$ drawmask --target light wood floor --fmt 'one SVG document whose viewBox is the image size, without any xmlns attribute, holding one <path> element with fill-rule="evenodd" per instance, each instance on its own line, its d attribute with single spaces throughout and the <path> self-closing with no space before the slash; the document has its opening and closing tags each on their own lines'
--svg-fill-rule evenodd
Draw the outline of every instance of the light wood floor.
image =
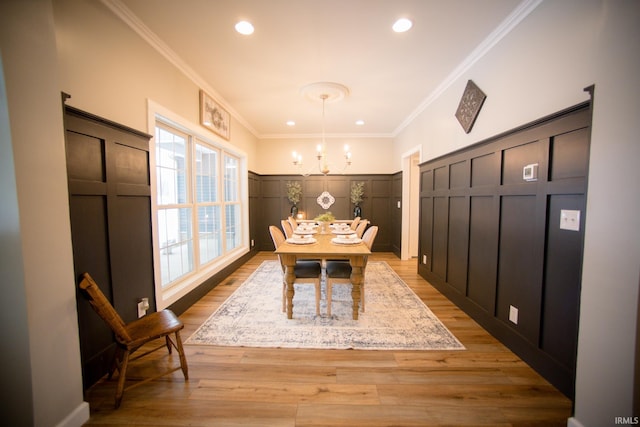
<svg viewBox="0 0 640 427">
<path fill-rule="evenodd" d="M 456 426 L 479 425 L 502 426 L 565 426 L 571 414 L 571 402 L 443 296 L 417 274 L 416 260 L 401 261 L 391 253 L 375 253 L 370 260 L 386 260 L 466 347 L 465 351 L 383 351 L 272 349 L 186 346 L 190 378 L 186 383 L 180 371 L 125 392 L 121 408 L 113 410 L 115 381 L 103 380 L 87 391 L 85 398 L 90 404 L 91 418 L 87 425 L 120 426 L 413 426 Z M 180 317 L 185 324 L 183 341 L 266 259 L 276 259 L 272 253 L 263 251 L 209 293 Z M 154 368 L 170 362 L 177 363 L 177 357 L 160 350 Z M 130 374 L 132 378 L 144 375 L 142 367 L 134 366 Z"/>
</svg>

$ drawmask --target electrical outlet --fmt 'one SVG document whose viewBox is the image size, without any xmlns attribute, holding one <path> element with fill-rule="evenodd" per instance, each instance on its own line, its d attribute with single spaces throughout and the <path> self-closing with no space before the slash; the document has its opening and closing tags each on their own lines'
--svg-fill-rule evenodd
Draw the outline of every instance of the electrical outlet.
<svg viewBox="0 0 640 427">
<path fill-rule="evenodd" d="M 149 302 L 148 298 L 141 298 L 138 302 L 137 306 L 138 314 L 138 318 L 140 318 L 144 316 L 149 308 Z"/>
<path fill-rule="evenodd" d="M 427 255 L 423 255 L 423 264 L 427 264 Z"/>
<path fill-rule="evenodd" d="M 254 239 L 251 239 L 251 247 L 254 247 L 255 246 L 255 242 Z"/>
<path fill-rule="evenodd" d="M 518 308 L 514 307 L 515 306 L 510 305 L 509 318 L 509 320 L 513 323 L 517 325 L 518 323 Z"/>
</svg>

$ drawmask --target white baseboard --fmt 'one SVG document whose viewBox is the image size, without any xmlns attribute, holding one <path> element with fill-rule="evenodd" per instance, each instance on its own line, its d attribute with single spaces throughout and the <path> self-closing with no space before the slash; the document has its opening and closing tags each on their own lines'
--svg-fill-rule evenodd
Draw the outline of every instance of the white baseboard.
<svg viewBox="0 0 640 427">
<path fill-rule="evenodd" d="M 567 427 L 584 427 L 582 423 L 581 423 L 574 417 L 570 417 L 567 422 Z"/>
<path fill-rule="evenodd" d="M 90 413 L 89 404 L 86 402 L 82 402 L 79 406 L 60 422 L 55 427 L 81 427 L 88 421 L 90 417 Z"/>
</svg>

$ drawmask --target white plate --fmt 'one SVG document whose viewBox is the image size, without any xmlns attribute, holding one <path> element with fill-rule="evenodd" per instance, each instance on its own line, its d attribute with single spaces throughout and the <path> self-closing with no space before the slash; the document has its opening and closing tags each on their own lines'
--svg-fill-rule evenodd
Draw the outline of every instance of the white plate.
<svg viewBox="0 0 640 427">
<path fill-rule="evenodd" d="M 348 229 L 342 230 L 337 230 L 339 229 L 332 230 L 332 233 L 338 235 L 349 235 L 356 234 L 355 231 L 349 228 Z"/>
<path fill-rule="evenodd" d="M 310 244 L 318 242 L 315 238 L 311 237 L 303 237 L 299 238 L 291 237 L 293 238 L 286 239 L 286 242 L 294 244 Z"/>
<path fill-rule="evenodd" d="M 302 235 L 306 235 L 317 234 L 317 230 L 313 229 L 304 229 L 298 228 L 293 232 L 296 234 Z"/>
<path fill-rule="evenodd" d="M 337 238 L 332 238 L 331 241 L 332 243 L 341 244 L 346 244 L 348 245 L 353 244 L 357 244 L 362 242 L 362 239 L 358 238 L 348 239 L 340 237 L 335 237 Z"/>
</svg>

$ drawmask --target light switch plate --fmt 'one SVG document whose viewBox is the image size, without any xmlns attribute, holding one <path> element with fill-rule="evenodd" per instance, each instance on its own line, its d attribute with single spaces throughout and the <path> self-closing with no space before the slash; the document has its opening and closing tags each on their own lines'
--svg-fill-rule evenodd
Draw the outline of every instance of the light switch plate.
<svg viewBox="0 0 640 427">
<path fill-rule="evenodd" d="M 562 209 L 560 215 L 560 229 L 574 231 L 580 231 L 580 210 L 566 210 Z"/>
</svg>

